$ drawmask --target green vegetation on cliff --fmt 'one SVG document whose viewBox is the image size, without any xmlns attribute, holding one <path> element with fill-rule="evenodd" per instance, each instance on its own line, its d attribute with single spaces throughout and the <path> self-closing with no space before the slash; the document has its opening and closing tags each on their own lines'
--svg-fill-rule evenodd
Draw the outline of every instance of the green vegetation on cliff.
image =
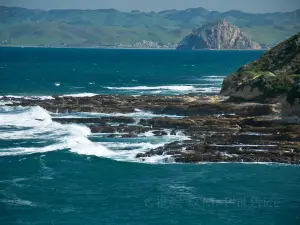
<svg viewBox="0 0 300 225">
<path fill-rule="evenodd" d="M 138 11 L 126 12 L 121 12 L 114 9 L 88 10 L 48 10 L 50 11 L 28 9 L 13 7 L 0 7 L 0 45 L 49 45 L 58 46 L 63 43 L 68 45 L 79 46 L 89 46 L 123 44 L 132 44 L 144 40 L 149 40 L 163 44 L 170 43 L 177 44 L 195 28 L 204 24 L 225 19 L 231 23 L 239 27 L 255 41 L 262 45 L 273 45 L 283 40 L 299 31 L 300 25 L 300 10 L 287 13 L 250 14 L 237 11 L 230 11 L 222 13 L 201 8 L 195 8 L 183 10 L 170 10 L 159 12 L 142 12 Z"/>
<path fill-rule="evenodd" d="M 279 44 L 267 52 L 257 60 L 245 65 L 236 72 L 227 77 L 223 82 L 221 93 L 222 94 L 234 97 L 238 97 L 246 99 L 252 99 L 258 97 L 273 97 L 285 94 L 292 89 L 294 84 L 300 81 L 300 32 L 287 40 Z"/>
</svg>

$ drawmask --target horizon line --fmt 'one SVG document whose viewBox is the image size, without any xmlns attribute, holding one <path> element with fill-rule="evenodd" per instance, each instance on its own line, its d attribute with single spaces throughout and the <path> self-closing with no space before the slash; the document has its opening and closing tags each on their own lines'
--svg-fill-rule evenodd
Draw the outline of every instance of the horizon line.
<svg viewBox="0 0 300 225">
<path fill-rule="evenodd" d="M 145 13 L 161 13 L 171 11 L 184 11 L 196 9 L 201 9 L 205 10 L 209 13 L 213 12 L 217 12 L 221 14 L 223 13 L 235 11 L 237 12 L 241 12 L 247 14 L 266 14 L 285 13 L 290 13 L 295 12 L 300 10 L 300 8 L 292 11 L 278 12 L 279 11 L 271 12 L 267 12 L 263 13 L 261 12 L 257 13 L 251 12 L 246 12 L 241 10 L 233 9 L 225 11 L 209 10 L 203 7 L 199 7 L 182 9 L 167 9 L 159 11 L 152 10 L 150 11 L 144 11 L 136 9 L 135 9 L 128 11 L 124 11 L 113 8 L 102 8 L 94 9 L 88 8 L 84 9 L 76 8 L 61 8 L 43 9 L 33 8 L 14 6 L 10 6 L 0 5 L 0 9 L 1 7 L 6 8 L 17 8 L 31 10 L 38 10 L 47 12 L 50 11 L 64 11 L 69 10 L 88 11 L 108 10 L 112 10 L 125 13 L 132 13 L 136 12 Z"/>
</svg>

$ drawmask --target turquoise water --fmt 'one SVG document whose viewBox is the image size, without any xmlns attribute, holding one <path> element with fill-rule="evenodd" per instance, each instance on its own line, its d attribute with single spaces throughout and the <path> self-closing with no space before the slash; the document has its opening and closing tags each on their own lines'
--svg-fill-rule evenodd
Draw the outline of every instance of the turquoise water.
<svg viewBox="0 0 300 225">
<path fill-rule="evenodd" d="M 95 117 L 110 116 L 110 114 L 84 113 L 64 114 L 52 114 L 39 107 L 6 107 L 7 101 L 0 101 L 0 224 L 143 224 L 248 225 L 296 225 L 300 224 L 300 198 L 299 194 L 300 178 L 299 166 L 293 166 L 270 164 L 203 164 L 191 165 L 175 164 L 166 157 L 150 157 L 144 163 L 134 158 L 136 154 L 174 141 L 189 139 L 180 133 L 163 137 L 155 137 L 149 132 L 134 138 L 108 138 L 106 134 L 91 134 L 87 127 L 76 125 L 62 125 L 52 121 L 52 117 Z M 251 51 L 201 51 L 193 52 L 77 49 L 40 49 L 0 48 L 0 95 L 31 96 L 72 95 L 85 96 L 99 93 L 108 94 L 195 94 L 211 94 L 218 91 L 225 76 L 242 65 L 258 57 L 263 52 Z M 138 110 L 134 113 L 124 114 L 138 119 L 155 117 L 152 113 Z"/>
<path fill-rule="evenodd" d="M 140 50 L 117 50 L 81 49 L 52 49 L 32 48 L 28 49 L 12 48 L 0 48 L 0 95 L 53 95 L 87 93 L 110 94 L 166 94 L 203 93 L 218 92 L 221 84 L 222 78 L 238 68 L 242 65 L 260 56 L 264 52 L 260 51 L 190 51 L 182 52 L 163 50 L 158 51 Z"/>
</svg>

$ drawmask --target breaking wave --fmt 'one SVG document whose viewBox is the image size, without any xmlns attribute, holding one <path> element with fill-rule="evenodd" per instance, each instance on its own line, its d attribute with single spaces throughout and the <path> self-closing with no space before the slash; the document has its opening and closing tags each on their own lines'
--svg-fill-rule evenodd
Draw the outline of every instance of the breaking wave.
<svg viewBox="0 0 300 225">
<path fill-rule="evenodd" d="M 76 94 L 69 94 L 63 95 L 61 96 L 68 97 L 92 97 L 97 95 L 99 94 L 91 93 L 78 93 Z"/>
<path fill-rule="evenodd" d="M 63 125 L 57 122 L 53 122 L 51 116 L 48 111 L 38 106 L 32 107 L 24 107 L 0 106 L 0 138 L 5 144 L 0 147 L 0 156 L 11 156 L 50 152 L 52 151 L 67 150 L 74 153 L 84 155 L 102 157 L 120 161 L 141 162 L 136 157 L 137 153 L 142 153 L 155 148 L 161 147 L 170 142 L 189 139 L 185 135 L 179 132 L 175 135 L 171 135 L 171 130 L 166 130 L 168 135 L 161 137 L 155 137 L 151 131 L 146 132 L 137 136 L 136 139 L 131 139 L 124 142 L 126 139 L 109 142 L 102 140 L 98 141 L 92 141 L 88 138 L 94 136 L 88 127 L 74 124 Z M 143 159 L 145 163 L 155 163 L 165 161 L 170 156 L 155 156 Z M 137 114 L 142 117 L 145 112 L 137 110 Z"/>
<path fill-rule="evenodd" d="M 7 140 L 17 140 L 13 146 L 8 146 L 0 149 L 0 156 L 6 156 L 28 154 L 40 153 L 52 151 L 68 149 L 72 151 L 79 151 L 83 146 L 85 150 L 93 151 L 97 151 L 104 155 L 113 153 L 100 144 L 91 142 L 87 137 L 90 133 L 90 129 L 84 126 L 74 125 L 63 125 L 52 121 L 50 114 L 45 110 L 39 106 L 33 107 L 10 107 L 6 106 L 1 108 L 0 125 L 1 129 L 5 128 L 5 132 L 0 132 L 0 139 Z M 37 147 L 23 147 L 20 141 L 25 141 L 29 139 L 32 145 L 39 145 L 43 140 L 44 145 Z M 16 146 L 18 142 L 20 146 Z"/>
<path fill-rule="evenodd" d="M 180 91 L 188 91 L 195 90 L 195 88 L 194 86 L 186 85 L 181 85 L 177 86 L 176 85 L 172 86 L 152 86 L 154 87 L 148 86 L 144 86 L 126 87 L 106 87 L 107 89 L 116 90 L 163 90 Z"/>
</svg>

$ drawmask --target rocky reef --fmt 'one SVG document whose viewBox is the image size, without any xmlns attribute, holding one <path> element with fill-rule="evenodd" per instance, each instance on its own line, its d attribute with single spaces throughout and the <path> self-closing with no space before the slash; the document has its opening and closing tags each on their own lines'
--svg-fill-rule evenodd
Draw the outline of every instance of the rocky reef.
<svg viewBox="0 0 300 225">
<path fill-rule="evenodd" d="M 154 136 L 174 136 L 178 141 L 178 133 L 186 135 L 180 141 L 170 142 L 162 146 L 135 153 L 136 160 L 145 161 L 151 156 L 160 156 L 168 162 L 192 163 L 207 162 L 265 162 L 295 164 L 300 164 L 300 33 L 299 33 L 269 51 L 257 60 L 246 65 L 225 79 L 222 86 L 221 94 L 231 97 L 227 99 L 221 96 L 200 96 L 195 94 L 191 95 L 171 96 L 136 96 L 114 95 L 98 95 L 91 97 L 54 96 L 46 99 L 36 97 L 30 98 L 0 97 L 9 106 L 40 106 L 54 114 L 53 121 L 64 124 L 69 123 L 84 124 L 89 127 L 92 133 L 106 135 L 107 140 L 111 138 L 134 138 L 149 132 Z M 77 117 L 73 115 L 79 112 L 92 113 L 104 113 L 110 115 L 91 117 Z M 151 116 L 143 118 L 132 117 L 134 112 L 151 112 Z M 62 114 L 67 116 L 56 117 Z M 216 43 L 220 47 L 222 43 Z"/>
<path fill-rule="evenodd" d="M 278 102 L 284 100 L 290 91 L 291 91 L 289 99 L 293 99 L 293 92 L 295 95 L 296 92 L 292 90 L 300 80 L 300 32 L 270 50 L 258 59 L 242 67 L 236 72 L 227 77 L 223 82 L 221 92 L 220 94 L 249 101 L 267 101 Z"/>
<path fill-rule="evenodd" d="M 219 22 L 204 25 L 199 28 L 195 29 L 192 33 L 183 39 L 179 44 L 177 48 L 179 50 L 187 50 L 208 49 L 261 49 L 261 47 L 258 43 L 254 42 L 244 33 L 236 26 L 231 24 L 225 20 Z"/>
<path fill-rule="evenodd" d="M 136 154 L 136 159 L 142 161 L 153 156 L 166 156 L 167 162 L 193 163 L 204 162 L 269 162 L 293 164 L 300 164 L 300 121 L 281 119 L 280 114 L 281 109 L 280 104 L 242 103 L 233 103 L 216 97 L 196 96 L 139 96 L 99 95 L 91 97 L 63 97 L 55 96 L 51 99 L 2 97 L 0 100 L 11 101 L 10 106 L 40 106 L 56 115 L 53 120 L 60 123 L 80 123 L 90 127 L 92 133 L 98 133 L 107 134 L 107 139 L 114 138 L 133 138 L 146 132 L 152 132 L 154 136 L 176 135 L 181 132 L 190 140 L 171 142 L 163 146 Z M 72 112 L 88 112 L 109 113 L 111 116 L 87 117 L 56 117 L 62 113 L 66 115 Z M 150 118 L 132 118 L 132 113 L 141 110 L 150 112 L 156 115 Z M 118 116 L 114 113 L 123 113 Z"/>
</svg>

